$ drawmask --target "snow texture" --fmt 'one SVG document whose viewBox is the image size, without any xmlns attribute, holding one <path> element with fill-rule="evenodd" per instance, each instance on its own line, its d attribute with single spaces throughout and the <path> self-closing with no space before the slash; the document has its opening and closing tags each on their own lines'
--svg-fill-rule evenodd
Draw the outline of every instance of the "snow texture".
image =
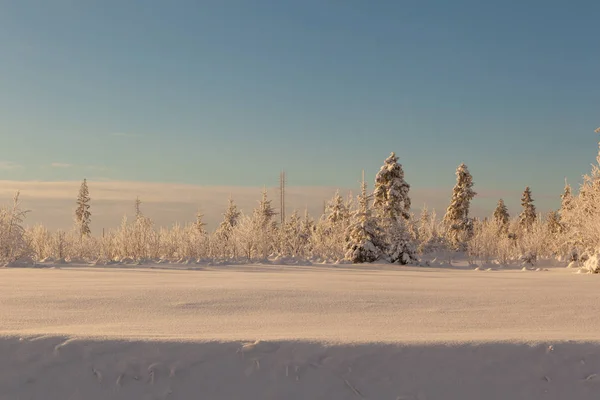
<svg viewBox="0 0 600 400">
<path fill-rule="evenodd" d="M 200 271 L 130 267 L 114 269 L 84 268 L 60 265 L 60 269 L 0 269 L 0 352 L 0 399 L 187 399 L 191 398 L 230 399 L 508 399 L 597 399 L 600 370 L 600 346 L 596 335 L 600 328 L 596 277 L 556 268 L 520 271 L 480 270 L 406 267 L 363 265 L 205 267 Z"/>
</svg>

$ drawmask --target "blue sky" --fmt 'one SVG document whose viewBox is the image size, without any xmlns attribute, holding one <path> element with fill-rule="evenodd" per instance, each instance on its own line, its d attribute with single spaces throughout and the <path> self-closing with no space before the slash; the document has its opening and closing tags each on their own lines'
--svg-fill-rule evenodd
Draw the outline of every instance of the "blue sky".
<svg viewBox="0 0 600 400">
<path fill-rule="evenodd" d="M 483 192 L 518 193 L 528 184 L 539 197 L 559 196 L 566 176 L 575 184 L 595 159 L 598 137 L 592 132 L 600 123 L 600 1 L 512 1 L 448 0 L 430 1 L 299 0 L 131 1 L 21 0 L 0 2 L 0 176 L 5 180 L 78 180 L 82 178 L 236 186 L 276 185 L 280 169 L 288 171 L 289 184 L 356 187 L 362 168 L 372 178 L 390 151 L 397 152 L 412 188 L 452 187 L 455 167 L 465 161 L 474 176 L 476 188 Z"/>
</svg>

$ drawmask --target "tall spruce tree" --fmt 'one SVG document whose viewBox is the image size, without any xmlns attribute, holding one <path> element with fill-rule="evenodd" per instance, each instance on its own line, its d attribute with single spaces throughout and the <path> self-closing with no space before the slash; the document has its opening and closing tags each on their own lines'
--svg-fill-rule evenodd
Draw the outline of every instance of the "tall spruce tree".
<svg viewBox="0 0 600 400">
<path fill-rule="evenodd" d="M 407 221 L 410 217 L 410 213 L 411 201 L 409 195 L 410 186 L 405 180 L 402 165 L 398 163 L 398 158 L 393 151 L 390 156 L 384 161 L 384 165 L 380 169 L 376 176 L 373 197 L 373 208 L 380 217 L 396 220 L 400 217 Z"/>
<path fill-rule="evenodd" d="M 497 206 L 493 214 L 494 221 L 498 228 L 498 233 L 508 233 L 508 228 L 510 217 L 508 210 L 502 198 L 497 202 Z"/>
<path fill-rule="evenodd" d="M 87 179 L 84 179 L 80 187 L 78 197 L 76 202 L 77 206 L 75 213 L 75 220 L 80 237 L 80 238 L 87 237 L 91 234 L 90 223 L 91 225 L 91 217 L 90 204 L 91 200 L 87 183 Z"/>
<path fill-rule="evenodd" d="M 456 185 L 454 186 L 451 201 L 443 220 L 450 243 L 456 249 L 464 249 L 466 242 L 470 237 L 473 231 L 473 226 L 472 221 L 469 217 L 470 201 L 475 197 L 476 193 L 472 188 L 474 184 L 473 179 L 466 165 L 463 163 L 456 169 Z"/>
<path fill-rule="evenodd" d="M 531 232 L 533 225 L 537 219 L 536 209 L 533 203 L 532 193 L 529 187 L 526 187 L 521 199 L 522 211 L 519 216 L 519 224 L 525 232 Z"/>
<path fill-rule="evenodd" d="M 382 249 L 390 262 L 395 263 L 406 264 L 416 260 L 416 247 L 413 242 L 407 225 L 410 218 L 411 201 L 409 195 L 410 185 L 405 181 L 402 166 L 398 162 L 398 157 L 392 152 L 376 175 L 373 196 L 373 209 L 383 234 L 381 240 Z"/>
</svg>

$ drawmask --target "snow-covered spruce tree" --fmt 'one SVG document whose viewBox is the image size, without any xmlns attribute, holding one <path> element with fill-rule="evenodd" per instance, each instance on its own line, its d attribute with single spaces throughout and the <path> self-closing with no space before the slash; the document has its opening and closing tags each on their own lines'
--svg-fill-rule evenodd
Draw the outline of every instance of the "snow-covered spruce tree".
<svg viewBox="0 0 600 400">
<path fill-rule="evenodd" d="M 335 193 L 332 199 L 327 203 L 326 208 L 327 221 L 333 225 L 340 223 L 347 222 L 350 216 L 350 211 L 341 195 L 340 195 L 338 189 Z"/>
<path fill-rule="evenodd" d="M 409 195 L 410 186 L 405 180 L 402 165 L 398 163 L 398 158 L 393 151 L 390 156 L 384 161 L 384 165 L 380 169 L 376 176 L 373 197 L 373 209 L 381 216 L 395 220 L 401 218 L 408 220 L 410 216 L 411 201 Z"/>
<path fill-rule="evenodd" d="M 559 212 L 560 215 L 562 216 L 567 213 L 573 210 L 574 206 L 574 200 L 571 187 L 565 180 L 565 185 L 564 190 L 562 195 L 561 193 L 561 206 Z"/>
<path fill-rule="evenodd" d="M 556 240 L 558 249 L 559 256 L 570 261 L 577 261 L 582 248 L 583 240 L 578 226 L 579 216 L 579 212 L 582 210 L 580 201 L 579 196 L 573 195 L 571 186 L 565 181 L 565 185 L 563 193 L 561 195 L 561 206 L 558 212 L 558 217 L 560 224 L 560 232 Z"/>
<path fill-rule="evenodd" d="M 530 188 L 526 187 L 521 199 L 522 211 L 519 216 L 519 223 L 521 228 L 527 233 L 531 232 L 533 225 L 537 218 L 536 209 L 533 203 L 533 200 Z"/>
<path fill-rule="evenodd" d="M 473 179 L 466 165 L 463 163 L 457 168 L 456 173 L 457 180 L 454 187 L 450 205 L 448 207 L 443 220 L 449 243 L 455 250 L 462 250 L 466 249 L 466 243 L 472 234 L 472 221 L 469 217 L 470 201 L 475 197 L 476 193 L 473 189 Z"/>
<path fill-rule="evenodd" d="M 91 234 L 90 224 L 91 222 L 91 217 L 90 204 L 91 200 L 87 183 L 87 179 L 84 179 L 81 185 L 76 203 L 77 207 L 75 211 L 75 220 L 80 239 L 80 242 L 85 237 L 89 237 Z"/>
<path fill-rule="evenodd" d="M 398 157 L 393 153 L 386 159 L 376 176 L 373 197 L 373 210 L 383 233 L 382 241 L 383 251 L 391 263 L 405 264 L 416 261 L 416 247 L 409 230 L 408 224 L 411 217 L 410 211 L 411 201 L 409 195 L 410 186 L 404 179 L 404 173 L 402 167 L 398 162 Z"/>
<path fill-rule="evenodd" d="M 305 208 L 304 216 L 301 222 L 300 233 L 302 256 L 307 259 L 312 253 L 312 241 L 315 230 L 315 224 L 314 219 L 310 216 L 308 212 L 308 208 Z"/>
<path fill-rule="evenodd" d="M 361 187 L 361 193 L 358 197 L 358 209 L 353 216 L 354 221 L 347 230 L 346 239 L 346 258 L 354 263 L 374 262 L 381 256 L 382 240 L 381 241 L 382 233 L 376 217 L 373 216 L 369 205 L 371 196 L 367 192 L 367 185 L 364 179 L 364 172 Z"/>
<path fill-rule="evenodd" d="M 388 220 L 382 225 L 388 229 L 384 229 L 384 248 L 389 262 L 404 265 L 418 262 L 416 255 L 416 246 L 407 227 L 407 222 L 401 218 L 394 220 Z"/>
<path fill-rule="evenodd" d="M 508 210 L 502 198 L 497 202 L 497 206 L 493 214 L 493 218 L 495 223 L 497 227 L 497 234 L 508 234 L 508 229 L 510 217 Z"/>
</svg>

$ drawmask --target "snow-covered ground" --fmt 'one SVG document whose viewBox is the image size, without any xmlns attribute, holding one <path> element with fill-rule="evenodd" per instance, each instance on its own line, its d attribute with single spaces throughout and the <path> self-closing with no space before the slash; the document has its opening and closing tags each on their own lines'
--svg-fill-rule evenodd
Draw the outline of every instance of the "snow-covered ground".
<svg viewBox="0 0 600 400">
<path fill-rule="evenodd" d="M 352 399 L 596 399 L 600 397 L 600 307 L 597 277 L 562 268 L 550 268 L 546 271 L 482 271 L 382 265 L 201 267 L 196 270 L 137 268 L 81 268 L 62 265 L 54 269 L 0 269 L 0 399 Z"/>
</svg>

